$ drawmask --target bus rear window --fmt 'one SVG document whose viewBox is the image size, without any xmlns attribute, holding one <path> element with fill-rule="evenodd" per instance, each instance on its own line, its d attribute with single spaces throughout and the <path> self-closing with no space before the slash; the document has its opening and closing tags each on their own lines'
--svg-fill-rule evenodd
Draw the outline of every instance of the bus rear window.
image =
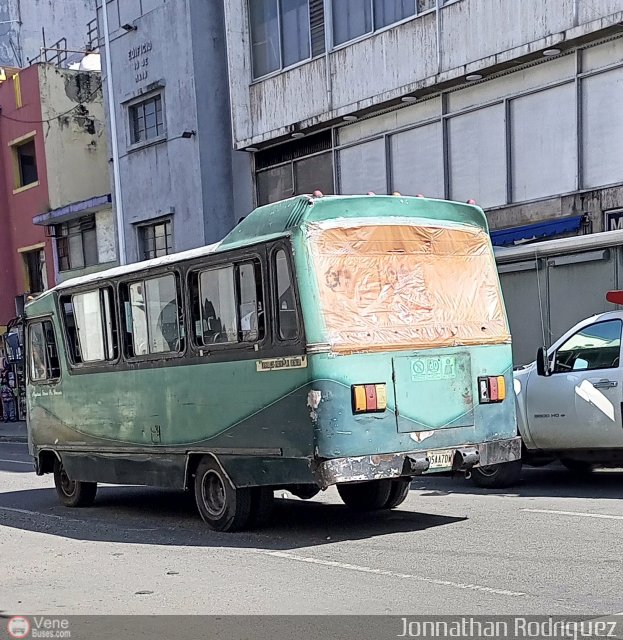
<svg viewBox="0 0 623 640">
<path fill-rule="evenodd" d="M 310 249 L 314 262 L 327 341 L 338 351 L 396 348 L 432 348 L 448 346 L 501 343 L 510 341 L 495 262 L 488 235 L 482 228 L 467 226 L 424 226 L 389 224 L 342 227 L 316 225 L 310 229 Z"/>
</svg>

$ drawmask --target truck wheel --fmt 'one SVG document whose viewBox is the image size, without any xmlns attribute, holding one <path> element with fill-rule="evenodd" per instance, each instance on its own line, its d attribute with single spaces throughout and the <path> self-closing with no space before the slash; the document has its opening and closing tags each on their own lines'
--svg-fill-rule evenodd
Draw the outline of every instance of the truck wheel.
<svg viewBox="0 0 623 640">
<path fill-rule="evenodd" d="M 569 459 L 561 459 L 561 464 L 566 467 L 568 471 L 578 476 L 589 476 L 594 469 L 594 464 L 586 461 Z"/>
<path fill-rule="evenodd" d="M 195 477 L 195 499 L 200 516 L 209 527 L 216 531 L 237 531 L 246 527 L 250 519 L 253 494 L 251 488 L 235 488 L 215 459 L 210 456 L 205 456 L 198 465 Z"/>
<path fill-rule="evenodd" d="M 471 470 L 471 479 L 477 486 L 485 488 L 503 488 L 511 486 L 517 483 L 520 479 L 522 464 L 522 460 L 517 460 L 510 462 L 487 466 L 477 467 Z"/>
<path fill-rule="evenodd" d="M 384 509 L 389 501 L 392 488 L 392 480 L 388 479 L 376 480 L 353 483 L 337 484 L 337 490 L 342 500 L 349 508 L 359 511 L 368 511 Z"/>
<path fill-rule="evenodd" d="M 385 509 L 391 509 L 396 507 L 403 503 L 407 497 L 409 493 L 411 482 L 411 478 L 400 478 L 391 481 L 391 485 L 390 494 L 388 500 L 384 506 Z"/>
<path fill-rule="evenodd" d="M 93 482 L 83 482 L 70 479 L 67 474 L 60 460 L 55 459 L 54 466 L 54 480 L 57 494 L 61 503 L 67 507 L 87 507 L 92 505 L 95 499 L 97 488 L 97 483 Z"/>
<path fill-rule="evenodd" d="M 272 514 L 274 503 L 274 491 L 272 487 L 253 487 L 251 490 L 252 494 L 251 501 L 251 510 L 249 522 L 249 527 L 261 527 L 268 523 Z"/>
</svg>

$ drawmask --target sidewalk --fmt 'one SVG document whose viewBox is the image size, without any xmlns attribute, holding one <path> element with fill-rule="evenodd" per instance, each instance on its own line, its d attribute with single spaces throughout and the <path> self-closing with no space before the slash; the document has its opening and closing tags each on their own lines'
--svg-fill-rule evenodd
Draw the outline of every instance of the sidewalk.
<svg viewBox="0 0 623 640">
<path fill-rule="evenodd" d="M 27 443 L 27 431 L 26 422 L 21 421 L 10 423 L 4 423 L 0 421 L 0 442 L 20 442 Z"/>
</svg>

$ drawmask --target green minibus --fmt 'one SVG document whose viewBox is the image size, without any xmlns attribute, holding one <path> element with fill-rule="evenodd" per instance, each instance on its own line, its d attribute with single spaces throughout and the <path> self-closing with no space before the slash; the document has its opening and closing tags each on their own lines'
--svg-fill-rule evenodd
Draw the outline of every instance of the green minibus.
<svg viewBox="0 0 623 640">
<path fill-rule="evenodd" d="M 249 214 L 218 244 L 118 267 L 63 282 L 27 304 L 25 316 L 29 448 L 38 474 L 52 473 L 61 503 L 74 507 L 93 504 L 98 483 L 148 485 L 194 491 L 200 515 L 212 530 L 231 531 L 259 525 L 269 517 L 276 488 L 307 499 L 335 484 L 343 503 L 357 510 L 388 510 L 405 501 L 412 477 L 421 474 L 467 472 L 519 460 L 522 449 L 516 431 L 510 335 L 485 216 L 478 206 L 419 197 L 387 196 L 323 196 L 317 192 L 261 207 Z"/>
</svg>

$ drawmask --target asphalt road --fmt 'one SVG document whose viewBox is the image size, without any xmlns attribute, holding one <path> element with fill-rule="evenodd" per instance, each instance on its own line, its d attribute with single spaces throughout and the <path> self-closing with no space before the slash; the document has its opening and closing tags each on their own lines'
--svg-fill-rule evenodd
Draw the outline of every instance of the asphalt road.
<svg viewBox="0 0 623 640">
<path fill-rule="evenodd" d="M 561 468 L 526 469 L 521 486 L 505 492 L 480 490 L 463 479 L 426 477 L 414 481 L 408 500 L 395 512 L 357 515 L 343 506 L 333 489 L 309 501 L 279 496 L 271 525 L 259 531 L 235 534 L 215 534 L 204 527 L 189 497 L 182 494 L 135 487 L 100 487 L 95 507 L 73 511 L 58 505 L 51 476 L 35 477 L 24 444 L 0 443 L 0 613 L 43 614 L 394 614 L 561 614 L 602 615 L 623 612 L 623 472 L 597 472 L 590 480 L 577 480 Z"/>
</svg>

